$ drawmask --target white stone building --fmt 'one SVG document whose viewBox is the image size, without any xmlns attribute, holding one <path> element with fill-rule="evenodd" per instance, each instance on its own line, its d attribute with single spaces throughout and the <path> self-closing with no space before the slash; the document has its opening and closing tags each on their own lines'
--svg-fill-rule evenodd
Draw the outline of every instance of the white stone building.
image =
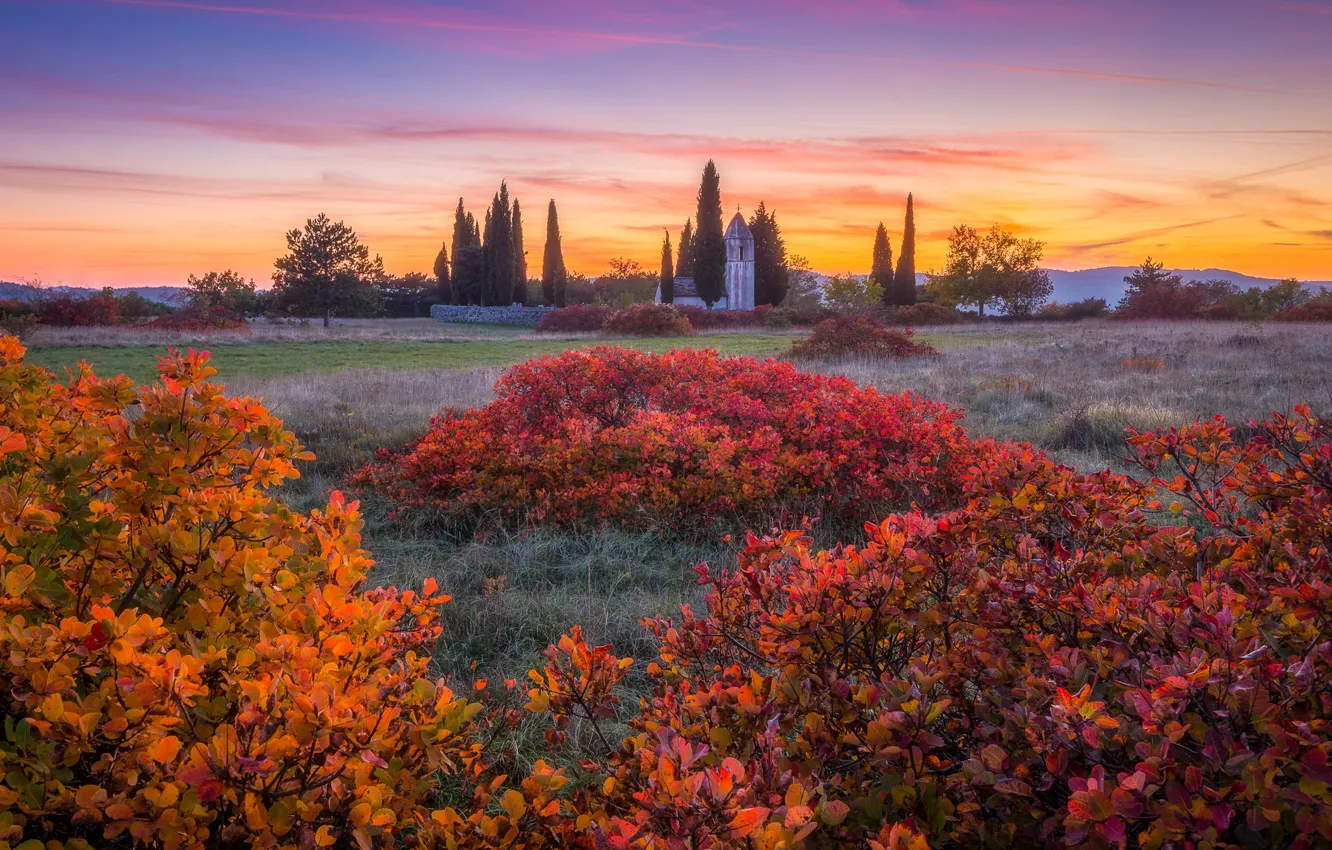
<svg viewBox="0 0 1332 850">
<path fill-rule="evenodd" d="M 737 212 L 725 232 L 726 261 L 724 295 L 713 305 L 713 309 L 728 310 L 751 310 L 755 307 L 754 276 L 754 238 L 741 213 Z M 674 305 L 707 307 L 697 293 L 692 277 L 677 277 L 674 281 Z M 656 292 L 655 301 L 661 302 L 660 284 Z"/>
</svg>

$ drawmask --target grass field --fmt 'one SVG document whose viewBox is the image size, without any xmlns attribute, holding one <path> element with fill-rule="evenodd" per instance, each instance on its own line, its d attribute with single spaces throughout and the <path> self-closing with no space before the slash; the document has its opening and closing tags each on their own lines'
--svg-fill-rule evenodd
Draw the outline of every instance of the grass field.
<svg viewBox="0 0 1332 850">
<path fill-rule="evenodd" d="M 813 363 L 802 367 L 841 373 L 889 392 L 912 391 L 967 409 L 966 425 L 973 433 L 1029 442 L 1082 469 L 1115 467 L 1124 427 L 1161 428 L 1218 412 L 1241 421 L 1301 402 L 1332 410 L 1332 338 L 1326 327 L 1289 325 L 1259 328 L 1230 323 L 1090 324 L 937 328 L 919 334 L 942 351 L 938 358 L 904 361 Z M 549 339 L 524 330 L 401 322 L 339 323 L 332 328 L 280 326 L 229 339 L 176 337 L 147 339 L 124 332 L 40 334 L 29 340 L 31 361 L 55 369 L 86 359 L 101 373 L 125 372 L 142 381 L 152 377 L 154 358 L 169 344 L 209 348 L 230 392 L 262 398 L 318 456 L 283 495 L 300 510 L 315 506 L 380 447 L 398 447 L 421 435 L 438 409 L 485 404 L 504 365 L 537 355 L 608 342 L 653 350 L 702 345 L 729 354 L 781 357 L 793 341 L 790 333 L 728 333 L 664 340 L 607 340 L 589 335 Z M 689 545 L 668 539 L 595 529 L 567 535 L 538 530 L 464 541 L 441 540 L 387 522 L 383 506 L 366 502 L 365 544 L 377 560 L 375 579 L 386 584 L 414 584 L 431 575 L 456 599 L 448 608 L 449 636 L 435 656 L 442 674 L 521 676 L 540 650 L 571 624 L 582 623 L 591 642 L 613 641 L 622 652 L 642 657 L 651 650 L 638 618 L 673 610 L 699 596 L 691 567 L 702 559 L 722 568 L 735 560 L 729 544 Z"/>
<path fill-rule="evenodd" d="M 514 327 L 475 325 L 448 325 L 427 320 L 347 320 L 327 329 L 317 326 L 256 324 L 250 333 L 156 333 L 128 328 L 41 329 L 28 340 L 30 362 L 58 372 L 86 360 L 100 374 L 125 374 L 143 382 L 156 375 L 156 359 L 170 346 L 208 349 L 224 383 L 235 377 L 271 377 L 330 372 L 346 369 L 457 369 L 504 366 L 545 354 L 608 343 L 653 351 L 684 347 L 713 348 L 724 354 L 767 357 L 784 355 L 799 332 L 716 332 L 696 336 L 654 339 L 606 338 L 591 334 L 549 336 Z M 919 335 L 942 350 L 997 341 L 1005 337 L 991 329 L 948 328 Z M 1042 333 L 1028 330 L 1019 334 L 1036 339 Z"/>
</svg>

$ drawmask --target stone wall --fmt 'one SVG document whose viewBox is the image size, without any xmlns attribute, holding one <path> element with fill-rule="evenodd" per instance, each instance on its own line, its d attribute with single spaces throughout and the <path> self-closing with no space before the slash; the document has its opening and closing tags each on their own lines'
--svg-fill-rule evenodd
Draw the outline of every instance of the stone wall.
<svg viewBox="0 0 1332 850">
<path fill-rule="evenodd" d="M 505 307 L 491 307 L 435 304 L 431 308 L 431 319 L 448 323 L 489 323 L 535 327 L 542 317 L 555 308 L 545 306 L 529 307 L 516 304 Z"/>
</svg>

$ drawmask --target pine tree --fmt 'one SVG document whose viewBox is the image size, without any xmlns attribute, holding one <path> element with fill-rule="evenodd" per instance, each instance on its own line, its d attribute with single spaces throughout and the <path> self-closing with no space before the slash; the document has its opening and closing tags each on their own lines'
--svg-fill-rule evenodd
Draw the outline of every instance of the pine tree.
<svg viewBox="0 0 1332 850">
<path fill-rule="evenodd" d="M 662 250 L 660 278 L 660 291 L 661 303 L 672 304 L 674 300 L 674 274 L 672 266 L 672 249 L 668 230 L 664 239 Z"/>
<path fill-rule="evenodd" d="M 898 304 L 898 298 L 895 286 L 895 277 L 890 240 L 884 224 L 880 221 L 876 231 L 872 255 L 870 279 L 880 286 L 882 293 L 882 299 L 885 304 Z"/>
<path fill-rule="evenodd" d="M 703 172 L 699 193 L 696 217 L 697 227 L 693 242 L 693 277 L 697 294 L 710 308 L 725 295 L 725 276 L 726 258 L 720 192 L 720 178 L 714 162 L 709 160 Z"/>
<path fill-rule="evenodd" d="M 561 239 L 555 203 L 553 199 L 549 202 L 546 240 L 544 249 L 542 273 L 542 291 L 547 302 L 557 307 L 565 307 L 565 296 L 566 274 L 562 256 Z"/>
<path fill-rule="evenodd" d="M 755 306 L 764 305 L 775 306 L 783 302 L 789 287 L 786 248 L 774 213 L 767 212 L 765 202 L 761 202 L 748 223 L 754 239 L 755 287 Z"/>
<path fill-rule="evenodd" d="M 692 278 L 693 272 L 693 233 L 692 220 L 687 219 L 684 225 L 678 249 L 677 260 L 674 270 L 676 278 Z"/>
<path fill-rule="evenodd" d="M 893 279 L 894 303 L 901 305 L 911 305 L 916 303 L 915 256 L 915 232 L 913 202 L 913 196 L 908 194 L 903 235 L 896 273 Z"/>
<path fill-rule="evenodd" d="M 512 207 L 512 239 L 514 247 L 514 273 L 512 299 L 516 303 L 525 304 L 527 300 L 527 266 L 524 247 L 520 206 L 518 200 L 514 199 Z"/>
<path fill-rule="evenodd" d="M 435 260 L 433 270 L 436 278 L 438 289 L 438 302 L 444 304 L 453 303 L 453 294 L 451 282 L 448 248 L 447 243 L 442 243 L 441 248 Z"/>
</svg>

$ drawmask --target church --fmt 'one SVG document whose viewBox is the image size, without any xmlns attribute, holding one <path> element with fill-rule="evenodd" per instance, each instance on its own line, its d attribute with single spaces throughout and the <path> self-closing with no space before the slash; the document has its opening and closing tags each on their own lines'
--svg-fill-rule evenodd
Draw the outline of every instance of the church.
<svg viewBox="0 0 1332 850">
<path fill-rule="evenodd" d="M 737 211 L 724 234 L 726 251 L 725 280 L 724 294 L 713 306 L 714 310 L 753 310 L 755 305 L 755 291 L 754 238 L 741 213 Z M 678 306 L 708 306 L 698 295 L 692 277 L 677 277 L 674 281 L 674 304 Z M 661 289 L 659 283 L 655 298 L 656 302 L 661 304 Z"/>
</svg>

